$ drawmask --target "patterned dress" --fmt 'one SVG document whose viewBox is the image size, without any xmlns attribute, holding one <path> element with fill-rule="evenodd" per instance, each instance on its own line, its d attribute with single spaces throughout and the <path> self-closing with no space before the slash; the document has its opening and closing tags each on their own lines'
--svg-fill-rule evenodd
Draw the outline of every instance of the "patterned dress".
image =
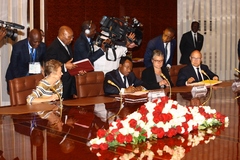
<svg viewBox="0 0 240 160">
<path fill-rule="evenodd" d="M 47 77 L 43 78 L 36 87 L 37 88 L 33 90 L 31 94 L 27 96 L 27 104 L 31 104 L 34 99 L 36 98 L 43 97 L 41 98 L 48 97 L 49 97 L 53 95 L 53 94 L 57 94 L 61 97 L 62 97 L 63 87 L 61 80 L 58 80 L 52 87 L 46 80 Z M 46 119 L 49 115 L 52 112 L 46 111 L 39 111 L 38 114 L 41 118 Z M 57 110 L 56 112 L 58 112 Z"/>
</svg>

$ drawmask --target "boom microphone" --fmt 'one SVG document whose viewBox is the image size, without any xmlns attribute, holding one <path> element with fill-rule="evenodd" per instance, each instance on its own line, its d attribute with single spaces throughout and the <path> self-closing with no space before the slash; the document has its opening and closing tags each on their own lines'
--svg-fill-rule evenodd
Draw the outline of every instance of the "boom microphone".
<svg viewBox="0 0 240 160">
<path fill-rule="evenodd" d="M 18 29 L 24 29 L 25 27 L 21 25 L 11 22 L 4 21 L 0 20 L 0 23 L 5 25 L 8 26 Z"/>
<path fill-rule="evenodd" d="M 10 22 L 6 22 L 5 24 L 14 28 L 19 29 L 24 29 L 25 27 L 21 25 L 14 23 Z"/>
<path fill-rule="evenodd" d="M 212 95 L 212 85 L 210 84 L 210 94 L 206 101 L 202 103 L 202 106 L 206 104 L 210 99 Z M 205 72 L 206 71 L 201 70 L 202 75 L 203 73 L 208 79 L 210 83 L 210 78 Z"/>
<path fill-rule="evenodd" d="M 171 84 L 170 83 L 163 73 L 160 74 L 161 76 L 162 77 L 166 80 L 169 85 L 170 92 L 169 93 L 169 97 L 171 100 Z"/>
</svg>

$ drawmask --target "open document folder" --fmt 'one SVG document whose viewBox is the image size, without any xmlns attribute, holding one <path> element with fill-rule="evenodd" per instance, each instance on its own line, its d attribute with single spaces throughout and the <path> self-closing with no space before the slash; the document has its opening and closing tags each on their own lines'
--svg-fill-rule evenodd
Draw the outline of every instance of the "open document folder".
<svg viewBox="0 0 240 160">
<path fill-rule="evenodd" d="M 142 90 L 144 91 L 139 91 L 132 93 L 124 93 L 123 96 L 125 102 L 128 103 L 134 103 L 143 102 L 147 102 L 148 98 L 147 95 L 149 91 L 147 90 Z M 118 96 L 114 97 L 118 100 L 120 100 L 120 97 Z"/>
<path fill-rule="evenodd" d="M 198 86 L 203 85 L 207 86 L 214 85 L 222 83 L 222 81 L 214 80 L 204 80 L 204 81 L 193 83 L 187 85 L 190 86 Z"/>
</svg>

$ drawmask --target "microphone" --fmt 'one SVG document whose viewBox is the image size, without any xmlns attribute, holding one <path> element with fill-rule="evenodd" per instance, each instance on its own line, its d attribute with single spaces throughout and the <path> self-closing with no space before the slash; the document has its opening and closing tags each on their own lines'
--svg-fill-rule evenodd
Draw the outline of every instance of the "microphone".
<svg viewBox="0 0 240 160">
<path fill-rule="evenodd" d="M 236 67 L 235 70 L 236 72 L 240 73 L 240 72 Z"/>
<path fill-rule="evenodd" d="M 113 82 L 110 80 L 107 81 L 107 82 L 112 85 L 116 87 L 119 91 L 120 94 L 121 92 L 121 91 L 119 87 Z"/>
<path fill-rule="evenodd" d="M 122 108 L 123 104 L 123 101 L 122 94 L 120 89 L 115 83 L 110 80 L 106 81 L 111 85 L 116 87 L 119 91 L 120 99 L 120 108 L 118 112 L 116 114 L 109 117 L 108 120 L 117 116 L 120 112 L 123 107 Z"/>
<path fill-rule="evenodd" d="M 60 106 L 60 119 L 62 117 L 62 113 L 63 107 L 62 102 L 63 100 L 60 95 L 60 94 L 56 91 L 57 90 L 52 87 L 49 89 L 53 91 L 53 93 L 57 94 L 58 98 L 59 98 Z"/>
<path fill-rule="evenodd" d="M 25 27 L 21 25 L 15 23 L 9 22 L 5 22 L 5 24 L 17 29 L 24 29 Z"/>
<path fill-rule="evenodd" d="M 208 79 L 210 83 L 210 92 L 209 96 L 206 101 L 202 103 L 202 106 L 206 104 L 210 99 L 212 95 L 212 86 L 210 81 L 210 77 L 204 72 L 206 71 L 201 70 L 201 73 L 205 75 Z"/>
<path fill-rule="evenodd" d="M 163 80 L 166 80 L 169 85 L 170 92 L 169 93 L 169 97 L 171 100 L 171 84 L 170 83 L 163 73 L 162 73 L 159 75 L 165 79 Z"/>
<path fill-rule="evenodd" d="M 18 29 L 24 29 L 25 27 L 21 25 L 14 23 L 0 20 L 0 23 L 5 25 L 8 26 Z"/>
<path fill-rule="evenodd" d="M 203 73 L 208 79 L 210 83 L 210 78 L 206 73 L 204 70 L 201 70 L 202 75 Z"/>
</svg>

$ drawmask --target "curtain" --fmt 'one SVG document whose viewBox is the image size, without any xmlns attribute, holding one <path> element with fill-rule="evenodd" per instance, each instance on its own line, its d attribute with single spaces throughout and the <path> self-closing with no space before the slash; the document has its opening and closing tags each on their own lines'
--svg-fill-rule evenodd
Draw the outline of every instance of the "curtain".
<svg viewBox="0 0 240 160">
<path fill-rule="evenodd" d="M 1 74 L 0 85 L 0 106 L 7 105 L 9 104 L 9 96 L 7 93 L 7 87 L 5 79 L 5 75 L 8 65 L 10 61 L 11 52 L 12 48 L 12 44 L 16 43 L 18 41 L 23 39 L 27 37 L 27 25 L 28 27 L 27 20 L 27 0 L 0 0 L 0 20 L 5 21 L 16 23 L 25 26 L 25 30 L 19 30 L 18 28 L 18 35 L 17 39 L 13 42 L 9 37 L 4 40 L 0 42 L 0 58 L 1 62 L 0 69 Z"/>
<path fill-rule="evenodd" d="M 234 79 L 234 68 L 238 68 L 237 43 L 240 36 L 239 32 L 240 28 L 240 15 L 239 17 L 240 5 L 239 0 L 227 0 L 229 1 L 221 0 L 178 0 L 177 22 L 178 34 L 178 62 L 179 62 L 181 55 L 179 48 L 180 41 L 183 33 L 191 30 L 191 21 L 198 21 L 200 24 L 200 29 L 199 33 L 204 34 L 204 43 L 201 52 L 203 55 L 203 63 L 208 65 L 211 70 L 220 76 L 220 80 L 227 80 Z"/>
</svg>

